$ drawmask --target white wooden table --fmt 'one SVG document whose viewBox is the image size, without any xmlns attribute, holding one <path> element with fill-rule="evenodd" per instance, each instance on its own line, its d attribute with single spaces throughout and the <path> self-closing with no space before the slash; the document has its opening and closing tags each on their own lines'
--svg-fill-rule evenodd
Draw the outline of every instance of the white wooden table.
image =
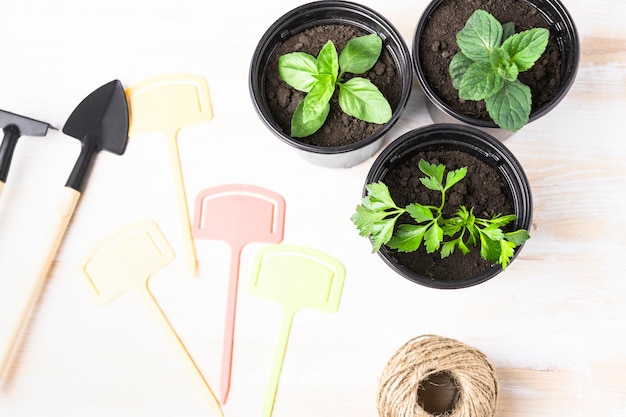
<svg viewBox="0 0 626 417">
<path fill-rule="evenodd" d="M 60 129 L 77 103 L 95 88 L 117 77 L 127 86 L 150 77 L 173 72 L 193 72 L 208 79 L 215 116 L 211 123 L 189 127 L 180 132 L 180 148 L 189 202 L 205 187 L 242 182 L 278 191 L 288 202 L 284 242 L 312 247 L 340 259 L 347 271 L 342 303 L 337 315 L 305 310 L 296 315 L 273 416 L 312 416 L 375 417 L 378 376 L 397 347 L 416 335 L 432 333 L 458 339 L 483 351 L 496 366 L 500 385 L 498 417 L 626 416 L 626 282 L 622 265 L 626 243 L 626 137 L 623 126 L 626 110 L 626 39 L 623 28 L 626 6 L 622 0 L 563 0 L 575 20 L 582 42 L 581 63 L 576 83 L 557 109 L 505 141 L 526 169 L 533 190 L 534 206 L 532 237 L 517 260 L 501 276 L 479 286 L 455 291 L 434 290 L 410 283 L 387 268 L 349 221 L 373 158 L 351 169 L 335 170 L 309 165 L 267 130 L 253 110 L 248 91 L 248 69 L 253 50 L 270 23 L 300 2 L 226 2 L 113 0 L 98 2 L 23 0 L 2 4 L 0 108 L 45 120 Z M 124 157 L 100 154 L 5 384 L 0 393 L 0 416 L 211 416 L 205 398 L 142 301 L 129 294 L 103 307 L 96 305 L 77 270 L 88 249 L 104 236 L 131 221 L 150 219 L 158 223 L 179 255 L 174 262 L 153 276 L 152 290 L 214 389 L 218 389 L 229 251 L 221 241 L 196 241 L 200 275 L 192 280 L 186 271 L 165 141 L 159 134 L 132 138 Z M 78 152 L 80 143 L 56 130 L 44 138 L 21 138 L 0 204 L 0 341 L 7 340 L 4 330 L 17 313 L 41 229 L 45 227 Z M 242 283 L 240 287 L 231 395 L 224 409 L 226 416 L 245 417 L 260 415 L 282 312 L 274 303 L 250 296 Z M 363 0 L 397 26 L 409 46 L 426 0 Z M 430 122 L 416 82 L 407 109 L 387 140 Z M 244 250 L 241 267 L 242 282 L 247 282 L 253 257 L 260 245 L 252 244 Z M 308 182 L 305 189 L 293 182 L 294 175 Z"/>
</svg>

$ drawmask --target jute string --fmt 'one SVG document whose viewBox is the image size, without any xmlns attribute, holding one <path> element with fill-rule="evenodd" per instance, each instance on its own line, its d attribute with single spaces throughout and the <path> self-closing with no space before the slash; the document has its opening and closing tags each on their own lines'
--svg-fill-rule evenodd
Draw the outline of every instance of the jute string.
<svg viewBox="0 0 626 417">
<path fill-rule="evenodd" d="M 423 409 L 418 402 L 418 389 L 431 375 L 448 373 L 456 383 L 457 394 L 450 412 L 437 415 L 451 417 L 492 417 L 496 410 L 498 387 L 494 369 L 483 353 L 474 348 L 455 340 L 435 335 L 421 335 L 407 342 L 391 357 L 380 378 L 377 405 L 380 417 L 429 417 L 433 415 Z"/>
</svg>

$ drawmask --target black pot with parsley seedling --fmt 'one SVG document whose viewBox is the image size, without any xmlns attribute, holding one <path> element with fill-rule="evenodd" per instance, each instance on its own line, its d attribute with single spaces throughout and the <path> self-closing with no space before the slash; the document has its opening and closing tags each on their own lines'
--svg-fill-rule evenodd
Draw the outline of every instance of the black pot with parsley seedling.
<svg viewBox="0 0 626 417">
<path fill-rule="evenodd" d="M 405 107 L 411 90 L 412 74 L 410 54 L 404 41 L 395 28 L 382 16 L 367 7 L 349 1 L 316 1 L 293 9 L 277 20 L 262 37 L 254 53 L 250 70 L 250 92 L 257 112 L 262 120 L 276 136 L 294 148 L 308 161 L 324 167 L 351 167 L 372 156 L 382 145 L 384 136 L 397 121 Z"/>
<path fill-rule="evenodd" d="M 360 235 L 370 239 L 373 252 L 377 252 L 392 269 L 411 281 L 433 288 L 464 288 L 484 282 L 506 269 L 517 255 L 529 237 L 532 213 L 532 200 L 530 187 L 522 167 L 512 153 L 498 140 L 478 129 L 456 124 L 436 124 L 407 132 L 387 147 L 375 161 L 366 179 L 363 197 L 351 218 Z"/>
<path fill-rule="evenodd" d="M 527 124 L 548 113 L 564 98 L 574 81 L 577 71 L 580 53 L 578 36 L 572 19 L 559 0 L 485 0 L 479 3 L 457 0 L 433 0 L 426 9 L 416 28 L 413 41 L 413 63 L 419 83 L 427 98 L 427 108 L 433 121 L 468 124 L 483 130 L 500 139 L 507 138 Z"/>
</svg>

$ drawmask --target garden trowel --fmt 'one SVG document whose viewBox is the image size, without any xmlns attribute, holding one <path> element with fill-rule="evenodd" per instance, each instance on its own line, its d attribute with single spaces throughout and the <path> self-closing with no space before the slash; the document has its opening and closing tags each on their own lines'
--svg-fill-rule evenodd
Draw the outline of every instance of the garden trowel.
<svg viewBox="0 0 626 417">
<path fill-rule="evenodd" d="M 57 210 L 49 231 L 44 231 L 37 239 L 43 244 L 42 253 L 33 260 L 34 277 L 21 277 L 29 280 L 29 290 L 27 298 L 23 303 L 21 313 L 13 323 L 9 323 L 10 331 L 9 343 L 5 346 L 0 346 L 0 380 L 5 375 L 21 334 L 33 309 L 47 277 L 49 269 L 56 255 L 76 207 L 93 159 L 99 151 L 105 150 L 121 156 L 125 150 L 128 136 L 128 107 L 122 84 L 117 79 L 100 87 L 89 95 L 76 107 L 63 128 L 63 133 L 81 140 L 81 151 L 66 183 L 61 196 L 61 203 Z"/>
<path fill-rule="evenodd" d="M 275 300 L 283 306 L 283 320 L 262 413 L 262 417 L 270 417 L 273 411 L 278 385 L 294 317 L 298 310 L 306 308 L 335 313 L 339 307 L 345 276 L 345 269 L 339 261 L 329 255 L 307 247 L 292 245 L 273 245 L 260 249 L 257 253 L 252 269 L 252 276 L 249 286 L 249 292 L 254 295 Z"/>
<path fill-rule="evenodd" d="M 212 409 L 218 416 L 223 416 L 221 407 L 211 388 L 150 290 L 149 281 L 152 275 L 172 261 L 176 255 L 157 224 L 151 221 L 141 221 L 126 226 L 101 240 L 93 249 L 82 264 L 81 271 L 100 304 L 107 303 L 123 293 L 133 291 L 141 295 L 178 349 L 183 359 L 194 375 L 208 397 Z"/>
<path fill-rule="evenodd" d="M 221 403 L 226 404 L 230 387 L 234 335 L 240 259 L 243 248 L 251 242 L 266 243 L 279 243 L 283 240 L 285 215 L 285 202 L 282 196 L 270 190 L 258 186 L 242 184 L 230 184 L 205 189 L 196 196 L 196 204 L 192 230 L 195 237 L 200 239 L 223 240 L 229 245 L 231 250 L 229 279 L 226 309 L 226 318 L 223 341 L 221 379 L 220 385 Z"/>
<path fill-rule="evenodd" d="M 172 74 L 157 77 L 141 82 L 128 88 L 126 92 L 129 101 L 131 116 L 130 136 L 148 133 L 160 132 L 166 136 L 167 140 L 175 188 L 186 259 L 190 273 L 195 276 L 197 268 L 197 260 L 191 231 L 187 199 L 184 183 L 177 138 L 179 130 L 187 125 L 211 121 L 213 114 L 208 85 L 204 78 L 190 74 Z"/>
<path fill-rule="evenodd" d="M 55 129 L 50 124 L 6 111 L 0 109 L 0 126 L 4 131 L 4 136 L 3 140 L 0 144 L 0 196 L 1 196 L 9 171 L 12 158 L 18 139 L 22 136 L 45 136 L 50 128 Z"/>
</svg>

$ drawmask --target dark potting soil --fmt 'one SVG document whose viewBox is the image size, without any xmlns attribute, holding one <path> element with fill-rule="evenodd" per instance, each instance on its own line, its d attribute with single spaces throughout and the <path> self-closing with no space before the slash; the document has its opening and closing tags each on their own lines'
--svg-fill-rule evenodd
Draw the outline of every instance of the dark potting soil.
<svg viewBox="0 0 626 417">
<path fill-rule="evenodd" d="M 459 49 L 456 43 L 456 33 L 461 30 L 472 13 L 478 9 L 486 10 L 502 23 L 514 22 L 516 33 L 533 28 L 549 28 L 549 24 L 537 9 L 522 0 L 445 0 L 432 14 L 426 24 L 421 37 L 419 54 L 427 81 L 439 98 L 454 109 L 469 117 L 487 121 L 491 120 L 485 107 L 484 101 L 467 101 L 459 99 L 458 92 L 453 86 L 448 70 L 450 62 Z M 561 76 L 561 57 L 555 37 L 551 33 L 546 50 L 532 68 L 519 74 L 518 79 L 524 84 L 530 87 L 532 96 L 532 113 L 552 98 L 560 82 Z"/>
<path fill-rule="evenodd" d="M 321 25 L 306 30 L 285 40 L 276 50 L 269 61 L 266 76 L 265 93 L 273 118 L 288 135 L 291 130 L 291 118 L 297 106 L 306 94 L 293 88 L 280 79 L 278 71 L 278 58 L 284 54 L 294 52 L 305 52 L 317 57 L 322 47 L 330 40 L 334 43 L 339 55 L 350 39 L 369 34 L 357 28 L 347 25 Z M 324 147 L 334 147 L 352 144 L 369 136 L 376 132 L 383 125 L 364 122 L 342 112 L 338 103 L 338 90 L 336 90 L 330 102 L 330 112 L 324 125 L 316 133 L 304 138 L 296 138 L 304 143 Z M 370 71 L 356 76 L 369 79 L 382 93 L 388 101 L 393 110 L 397 107 L 400 94 L 400 85 L 395 64 L 391 55 L 384 47 L 378 61 Z M 345 74 L 344 81 L 355 75 Z"/>
<path fill-rule="evenodd" d="M 423 186 L 418 178 L 426 176 L 417 167 L 421 158 L 431 163 L 446 165 L 446 172 L 466 166 L 468 170 L 465 178 L 451 188 L 446 194 L 446 204 L 444 208 L 444 217 L 453 217 L 460 205 L 464 205 L 468 210 L 473 207 L 475 217 L 490 218 L 496 214 L 513 214 L 513 207 L 509 193 L 503 179 L 495 169 L 473 155 L 457 150 L 437 150 L 419 151 L 390 169 L 382 180 L 388 187 L 395 202 L 402 207 L 415 202 L 425 205 L 439 206 L 441 202 L 440 192 L 430 190 Z M 442 259 L 439 252 L 428 254 L 422 245 L 417 251 L 405 253 L 389 250 L 407 269 L 424 276 L 438 281 L 452 281 L 470 277 L 493 265 L 481 257 L 479 247 L 469 247 L 471 251 L 466 256 L 457 249 L 449 257 Z M 416 223 L 406 213 L 397 223 Z"/>
</svg>

